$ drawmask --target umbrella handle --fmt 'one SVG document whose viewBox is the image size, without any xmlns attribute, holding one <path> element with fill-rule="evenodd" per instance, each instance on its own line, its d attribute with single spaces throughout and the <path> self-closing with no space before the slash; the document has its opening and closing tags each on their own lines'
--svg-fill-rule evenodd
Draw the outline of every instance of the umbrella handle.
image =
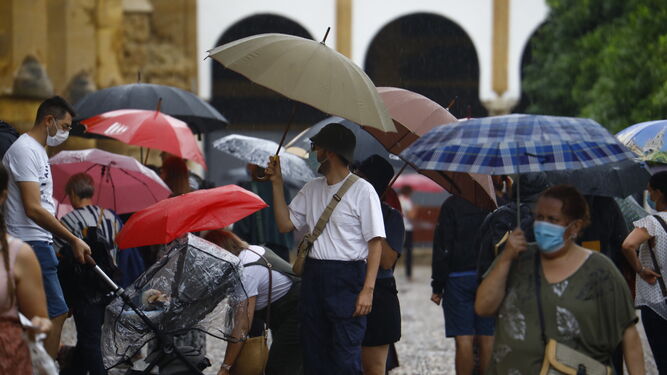
<svg viewBox="0 0 667 375">
<path fill-rule="evenodd" d="M 289 120 L 280 140 L 275 156 L 277 157 L 279 154 L 285 141 L 287 134 L 294 120 L 296 112 L 296 102 L 293 101 L 292 112 Z M 253 176 L 259 181 L 266 181 L 270 178 L 264 173 L 260 175 L 253 171 Z M 261 172 L 263 172 L 267 169 L 265 169 Z"/>
</svg>

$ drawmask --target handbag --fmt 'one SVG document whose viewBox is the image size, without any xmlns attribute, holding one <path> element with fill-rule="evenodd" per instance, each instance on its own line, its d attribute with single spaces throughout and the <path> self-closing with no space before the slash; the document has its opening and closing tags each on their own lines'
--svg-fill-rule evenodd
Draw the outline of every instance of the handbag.
<svg viewBox="0 0 667 375">
<path fill-rule="evenodd" d="M 263 262 L 269 273 L 268 294 L 268 302 L 266 310 L 265 328 L 262 335 L 246 339 L 242 348 L 230 370 L 230 375 L 260 375 L 264 374 L 269 355 L 269 349 L 267 341 L 268 333 L 268 328 L 270 324 L 271 294 L 272 296 L 272 264 L 268 262 L 264 256 L 250 249 L 246 249 L 258 255 Z"/>
<path fill-rule="evenodd" d="M 543 308 L 542 310 L 541 294 L 540 265 L 540 255 L 536 252 L 535 259 L 535 284 L 542 340 L 545 344 L 545 353 L 540 375 L 611 375 L 612 371 L 611 367 L 607 366 L 593 358 L 581 352 L 571 348 L 553 339 L 546 340 Z"/>
<path fill-rule="evenodd" d="M 46 351 L 43 342 L 47 335 L 43 333 L 30 334 L 24 332 L 23 338 L 29 350 L 33 370 L 33 374 L 44 375 L 57 375 L 58 371 L 54 361 Z M 33 328 L 31 321 L 21 313 L 19 313 L 19 318 L 21 325 L 25 328 Z"/>
<path fill-rule="evenodd" d="M 331 200 L 321 215 L 312 232 L 305 235 L 297 247 L 297 255 L 292 266 L 292 271 L 298 276 L 302 276 L 306 259 L 315 242 L 326 226 L 333 211 L 344 195 L 347 191 L 359 178 L 356 174 L 351 174 L 339 189 L 333 196 Z"/>
</svg>

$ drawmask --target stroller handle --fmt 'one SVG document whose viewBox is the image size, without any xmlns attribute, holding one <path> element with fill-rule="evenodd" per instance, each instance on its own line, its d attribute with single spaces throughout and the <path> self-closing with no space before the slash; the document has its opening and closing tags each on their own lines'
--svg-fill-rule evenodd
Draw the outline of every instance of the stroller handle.
<svg viewBox="0 0 667 375">
<path fill-rule="evenodd" d="M 90 255 L 86 254 L 85 256 L 86 264 L 93 268 L 93 269 L 109 286 L 114 292 L 116 292 L 120 289 L 118 285 L 98 266 L 94 260 Z"/>
</svg>

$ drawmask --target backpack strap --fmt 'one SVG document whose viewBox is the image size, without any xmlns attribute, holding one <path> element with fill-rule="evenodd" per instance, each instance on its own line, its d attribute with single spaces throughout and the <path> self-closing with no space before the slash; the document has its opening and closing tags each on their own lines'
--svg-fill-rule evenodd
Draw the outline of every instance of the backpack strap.
<svg viewBox="0 0 667 375">
<path fill-rule="evenodd" d="M 270 327 L 270 314 L 271 308 L 272 286 L 272 272 L 273 266 L 264 256 L 249 248 L 245 249 L 259 256 L 263 263 L 262 265 L 258 262 L 252 262 L 244 265 L 244 266 L 257 265 L 261 265 L 267 268 L 268 272 L 269 283 L 268 288 L 268 301 L 266 311 L 265 327 Z"/>
</svg>

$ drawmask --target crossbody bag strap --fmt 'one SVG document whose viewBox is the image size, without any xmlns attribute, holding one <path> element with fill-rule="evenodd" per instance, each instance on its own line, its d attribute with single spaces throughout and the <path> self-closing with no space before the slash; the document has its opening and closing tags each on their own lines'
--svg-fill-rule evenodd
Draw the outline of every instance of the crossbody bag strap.
<svg viewBox="0 0 667 375">
<path fill-rule="evenodd" d="M 648 244 L 650 254 L 654 268 L 655 272 L 662 275 L 660 267 L 656 257 L 655 252 L 650 240 L 649 240 Z M 663 297 L 667 297 L 667 288 L 664 281 L 662 277 L 658 277 L 657 280 L 659 284 Z M 667 223 L 658 215 L 653 215 L 654 218 L 659 222 L 666 234 L 667 234 Z M 657 245 L 657 239 L 656 242 Z"/>
<path fill-rule="evenodd" d="M 330 202 L 323 212 L 315 226 L 310 236 L 312 243 L 317 239 L 324 229 L 333 211 L 344 195 L 349 189 L 359 178 L 356 174 L 351 174 L 345 181 L 339 189 L 333 196 Z"/>
<path fill-rule="evenodd" d="M 268 301 L 266 313 L 265 325 L 267 329 L 270 325 L 270 316 L 272 296 L 272 270 L 273 266 L 264 256 L 249 248 L 245 249 L 259 256 L 263 260 L 264 264 L 268 271 L 269 280 L 268 293 Z"/>
<path fill-rule="evenodd" d="M 547 341 L 545 331 L 545 326 L 543 310 L 541 298 L 541 287 L 540 264 L 540 255 L 536 251 L 534 264 L 535 284 L 536 298 L 538 307 L 539 319 L 540 323 L 541 335 L 542 340 L 546 347 Z"/>
</svg>

